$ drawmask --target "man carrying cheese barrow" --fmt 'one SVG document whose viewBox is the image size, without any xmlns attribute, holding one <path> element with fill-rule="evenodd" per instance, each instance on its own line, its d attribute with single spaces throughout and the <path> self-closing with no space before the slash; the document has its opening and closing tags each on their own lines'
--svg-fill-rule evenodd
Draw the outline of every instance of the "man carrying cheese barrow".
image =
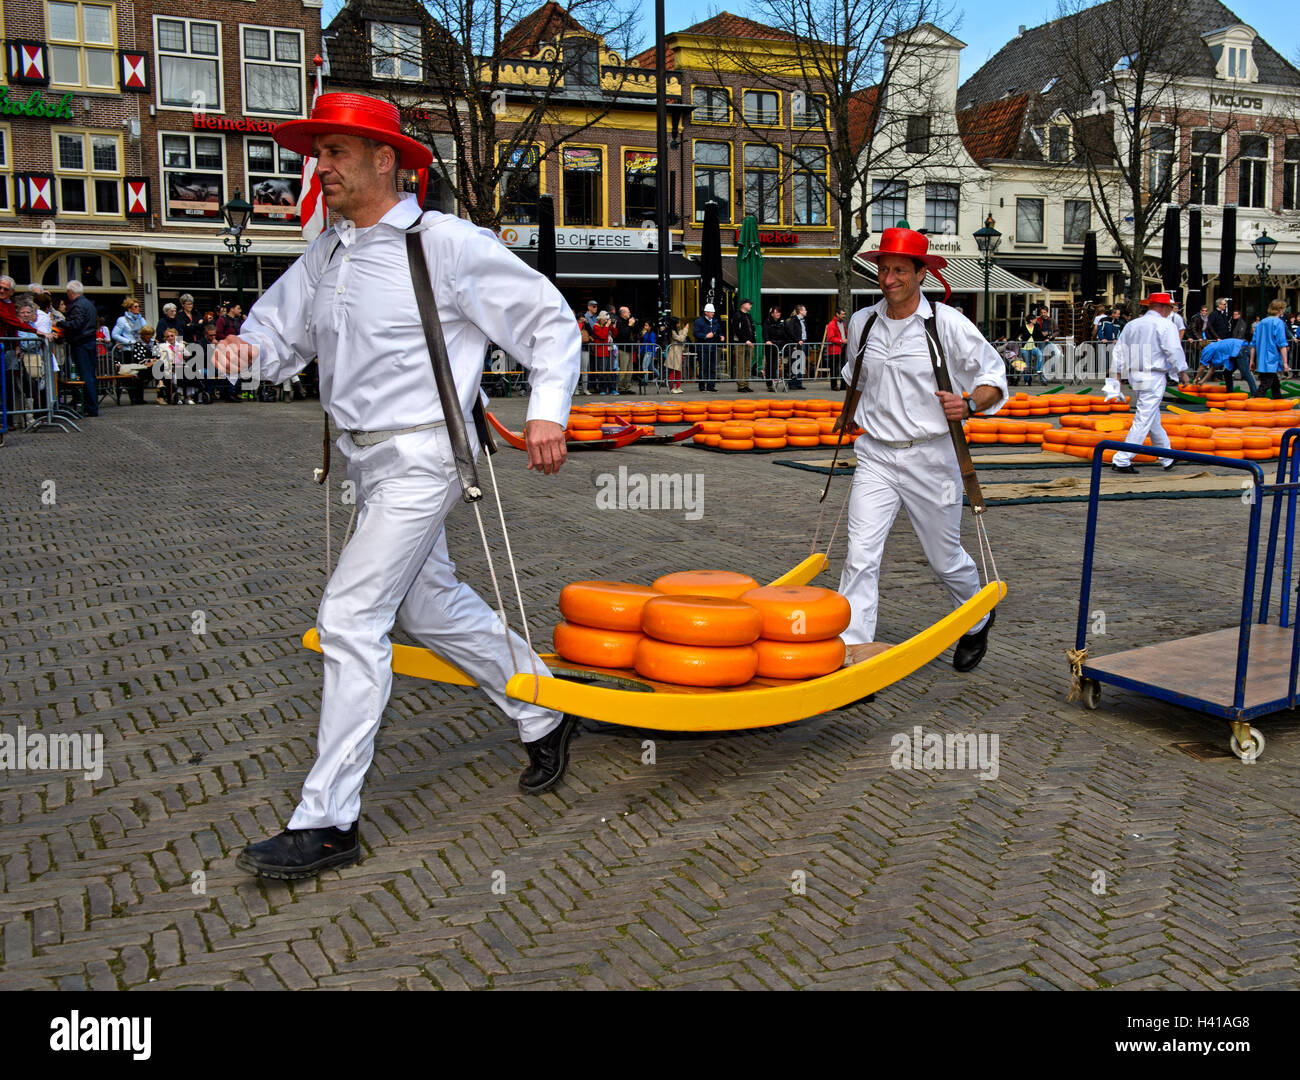
<svg viewBox="0 0 1300 1080">
<path fill-rule="evenodd" d="M 848 507 L 848 549 L 838 590 L 850 600 L 853 618 L 843 636 L 849 648 L 875 640 L 879 578 L 885 542 L 900 506 L 905 508 L 929 563 L 959 607 L 980 590 L 978 570 L 960 541 L 963 484 L 948 421 L 995 412 L 1008 400 L 1005 363 L 970 320 L 947 304 L 931 304 L 920 292 L 927 273 L 932 271 L 945 288 L 945 301 L 951 292 L 940 273 L 947 260 L 928 253 L 928 238 L 910 228 L 886 228 L 879 248 L 863 255 L 877 265 L 882 301 L 855 313 L 849 323 L 843 376 L 850 391 L 842 420 L 850 417 L 866 433 L 854 443 L 857 461 Z M 970 671 L 982 661 L 995 611 L 958 640 L 952 662 L 958 671 Z M 946 367 L 953 392 L 939 390 L 930 345 L 937 346 L 936 361 Z"/>
<path fill-rule="evenodd" d="M 1149 433 L 1154 448 L 1169 448 L 1171 444 L 1161 424 L 1160 415 L 1167 378 L 1175 375 L 1180 389 L 1186 386 L 1187 365 L 1179 333 L 1170 317 L 1175 310 L 1171 294 L 1158 291 L 1140 302 L 1148 309 L 1143 316 L 1126 324 L 1120 334 L 1112 353 L 1112 376 L 1104 382 L 1105 401 L 1118 400 L 1121 395 L 1120 379 L 1127 377 L 1136 397 L 1134 421 L 1124 441 L 1141 446 Z M 1133 452 L 1116 452 L 1112 462 L 1113 471 L 1132 474 L 1138 471 L 1133 464 Z M 1163 459 L 1162 468 L 1168 470 L 1177 463 L 1172 459 Z"/>
<path fill-rule="evenodd" d="M 459 500 L 479 494 L 474 484 L 464 482 L 480 447 L 470 415 L 479 398 L 484 345 L 491 339 L 530 368 L 532 391 L 525 430 L 530 468 L 553 475 L 565 461 L 564 427 L 580 369 L 580 337 L 564 297 L 488 232 L 454 216 L 421 212 L 418 200 L 396 188 L 397 170 L 428 167 L 431 151 L 401 133 L 397 107 L 354 93 L 321 94 L 309 118 L 279 124 L 273 138 L 294 153 L 316 157 L 326 205 L 344 220 L 324 232 L 254 306 L 239 335 L 220 343 L 219 366 L 276 384 L 318 358 L 322 405 L 341 434 L 337 442 L 356 488 L 357 524 L 326 587 L 316 618 L 325 668 L 317 754 L 287 830 L 244 849 L 237 865 L 260 876 L 293 880 L 358 861 L 361 788 L 391 685 L 390 631 L 395 625 L 470 675 L 518 726 L 530 762 L 519 783 L 530 794 L 556 785 L 565 771 L 574 718 L 505 697 L 505 684 L 516 671 L 531 671 L 529 648 L 469 586 L 458 581 L 445 543 L 444 520 Z M 429 325 L 430 292 L 439 324 Z"/>
</svg>

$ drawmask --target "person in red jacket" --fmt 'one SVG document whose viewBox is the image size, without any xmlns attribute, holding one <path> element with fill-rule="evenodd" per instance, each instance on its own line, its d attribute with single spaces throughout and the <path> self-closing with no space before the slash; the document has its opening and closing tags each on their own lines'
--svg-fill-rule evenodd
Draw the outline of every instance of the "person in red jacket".
<svg viewBox="0 0 1300 1080">
<path fill-rule="evenodd" d="M 13 336 L 13 332 L 19 330 L 31 332 L 38 332 L 36 327 L 26 322 L 19 317 L 13 301 L 15 286 L 14 280 L 7 275 L 0 276 L 0 323 L 4 327 L 0 332 L 0 336 L 7 337 Z"/>
<path fill-rule="evenodd" d="M 825 334 L 825 353 L 831 374 L 830 390 L 837 391 L 844 389 L 844 380 L 839 376 L 842 364 L 841 355 L 845 341 L 846 313 L 843 309 L 837 309 L 834 319 L 828 324 Z"/>
</svg>

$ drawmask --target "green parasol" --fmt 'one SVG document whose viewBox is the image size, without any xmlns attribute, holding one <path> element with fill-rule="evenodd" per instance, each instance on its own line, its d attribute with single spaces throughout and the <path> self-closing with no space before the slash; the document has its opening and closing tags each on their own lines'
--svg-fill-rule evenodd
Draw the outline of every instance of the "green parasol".
<svg viewBox="0 0 1300 1080">
<path fill-rule="evenodd" d="M 763 257 L 756 218 L 748 214 L 743 220 L 739 236 L 736 267 L 737 273 L 737 311 L 740 303 L 747 299 L 753 302 L 755 338 L 758 345 L 762 345 L 762 304 L 761 293 Z"/>
</svg>

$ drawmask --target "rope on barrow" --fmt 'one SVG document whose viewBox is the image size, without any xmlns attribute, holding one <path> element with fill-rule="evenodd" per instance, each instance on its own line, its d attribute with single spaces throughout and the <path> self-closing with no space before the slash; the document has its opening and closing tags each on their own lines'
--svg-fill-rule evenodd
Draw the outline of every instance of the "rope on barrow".
<svg viewBox="0 0 1300 1080">
<path fill-rule="evenodd" d="M 493 454 L 489 451 L 485 455 L 502 532 L 510 573 L 514 588 L 523 631 L 523 636 L 529 652 L 530 667 L 534 678 L 534 693 L 533 704 L 537 704 L 540 690 L 540 676 L 537 669 L 536 652 L 533 648 L 516 567 L 492 461 Z M 510 635 L 510 629 L 477 501 L 474 506 L 497 601 L 499 614 L 506 634 L 512 665 L 519 670 Z"/>
<path fill-rule="evenodd" d="M 1067 656 L 1071 669 L 1072 685 L 1066 701 L 1072 701 L 1082 695 L 1083 665 L 1087 658 L 1088 652 L 1086 647 L 1082 649 L 1067 649 Z"/>
</svg>

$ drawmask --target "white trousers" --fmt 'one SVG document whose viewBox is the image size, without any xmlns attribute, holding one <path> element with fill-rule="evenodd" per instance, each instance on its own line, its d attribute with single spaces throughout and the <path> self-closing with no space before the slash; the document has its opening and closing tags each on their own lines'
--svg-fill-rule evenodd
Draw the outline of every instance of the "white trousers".
<svg viewBox="0 0 1300 1080">
<path fill-rule="evenodd" d="M 1136 398 L 1134 422 L 1124 441 L 1140 445 L 1149 434 L 1154 448 L 1169 448 L 1171 444 L 1161 422 L 1161 411 L 1166 383 L 1165 375 L 1147 373 L 1137 382 L 1129 379 Z M 1132 463 L 1135 454 L 1126 452 L 1117 452 L 1112 460 L 1113 466 L 1124 467 Z M 1172 459 L 1166 459 L 1161 466 L 1167 468 L 1173 464 Z"/>
<path fill-rule="evenodd" d="M 848 506 L 848 548 L 838 590 L 850 600 L 852 621 L 842 636 L 848 645 L 874 642 L 877 622 L 880 572 L 885 544 L 900 506 L 905 508 L 928 562 L 949 592 L 955 606 L 963 604 L 977 593 L 981 585 L 974 561 L 961 545 L 960 532 L 963 488 L 955 452 L 948 436 L 905 449 L 893 449 L 864 435 L 855 441 L 856 464 Z M 987 617 L 971 629 L 981 629 Z"/>
<path fill-rule="evenodd" d="M 326 587 L 316 618 L 325 669 L 316 759 L 288 828 L 346 827 L 359 818 L 362 782 L 372 759 L 375 737 L 392 685 L 390 632 L 395 623 L 409 636 L 474 677 L 488 697 L 517 723 L 524 742 L 540 739 L 559 723 L 560 713 L 505 697 L 505 683 L 518 670 L 531 672 L 528 646 L 511 633 L 517 669 L 499 616 L 470 587 L 458 581 L 446 545 L 444 521 L 462 495 L 445 427 L 404 434 L 361 449 L 345 434 L 336 443 L 347 458 L 348 477 L 355 485 L 358 506 L 356 527 Z M 548 671 L 536 658 L 539 674 Z"/>
</svg>

